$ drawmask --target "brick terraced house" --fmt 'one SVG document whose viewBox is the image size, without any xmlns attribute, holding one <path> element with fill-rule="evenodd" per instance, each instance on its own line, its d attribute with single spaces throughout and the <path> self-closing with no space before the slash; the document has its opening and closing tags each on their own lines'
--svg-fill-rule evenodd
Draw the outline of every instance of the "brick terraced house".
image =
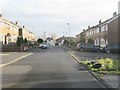
<svg viewBox="0 0 120 90">
<path fill-rule="evenodd" d="M 22 28 L 19 24 L 18 26 L 18 22 L 14 23 L 10 21 L 9 21 L 1 16 L 3 15 L 1 13 L 0 16 L 0 43 L 4 44 L 15 43 L 16 43 L 18 36 L 21 36 L 22 34 L 23 38 L 25 38 L 29 41 L 34 41 L 35 39 L 35 35 L 31 32 L 27 30 L 24 26 Z"/>
<path fill-rule="evenodd" d="M 113 17 L 103 22 L 102 22 L 100 19 L 99 24 L 96 25 L 91 27 L 89 26 L 88 25 L 88 29 L 82 31 L 84 32 L 82 32 L 76 36 L 77 39 L 80 38 L 81 33 L 83 33 L 85 38 L 85 42 L 87 43 L 88 39 L 92 39 L 93 40 L 95 45 L 103 46 L 103 47 L 107 45 L 108 44 L 118 44 L 118 40 L 119 42 L 118 37 L 120 31 L 118 27 L 120 26 L 120 23 L 118 19 L 120 19 L 120 14 L 117 14 L 115 11 L 113 14 Z"/>
</svg>

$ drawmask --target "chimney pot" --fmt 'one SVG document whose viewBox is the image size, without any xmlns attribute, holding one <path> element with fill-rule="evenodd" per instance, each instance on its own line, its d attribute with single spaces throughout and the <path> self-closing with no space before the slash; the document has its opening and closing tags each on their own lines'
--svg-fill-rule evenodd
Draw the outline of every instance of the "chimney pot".
<svg viewBox="0 0 120 90">
<path fill-rule="evenodd" d="M 85 30 L 86 29 L 83 29 L 83 33 Z"/>
<path fill-rule="evenodd" d="M 117 16 L 117 12 L 114 12 L 113 15 L 113 17 Z"/>
<path fill-rule="evenodd" d="M 2 17 L 2 14 L 0 14 L 0 17 Z"/>
<path fill-rule="evenodd" d="M 15 24 L 18 25 L 18 22 L 16 20 Z"/>
<path fill-rule="evenodd" d="M 101 24 L 101 20 L 99 20 L 99 24 Z"/>
<path fill-rule="evenodd" d="M 88 29 L 90 29 L 90 26 L 88 26 Z"/>
</svg>

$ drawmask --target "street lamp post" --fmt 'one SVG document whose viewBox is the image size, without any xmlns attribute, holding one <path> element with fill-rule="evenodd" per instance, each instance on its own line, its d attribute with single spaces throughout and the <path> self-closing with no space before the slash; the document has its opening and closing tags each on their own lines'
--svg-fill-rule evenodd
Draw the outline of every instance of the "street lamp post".
<svg viewBox="0 0 120 90">
<path fill-rule="evenodd" d="M 63 38 L 64 36 L 64 31 L 63 33 Z"/>
<path fill-rule="evenodd" d="M 66 38 L 67 36 L 67 31 L 66 33 Z"/>
<path fill-rule="evenodd" d="M 44 29 L 44 42 L 46 38 L 46 33 Z"/>
<path fill-rule="evenodd" d="M 70 23 L 67 23 L 67 24 L 69 27 L 69 47 L 70 45 Z"/>
</svg>

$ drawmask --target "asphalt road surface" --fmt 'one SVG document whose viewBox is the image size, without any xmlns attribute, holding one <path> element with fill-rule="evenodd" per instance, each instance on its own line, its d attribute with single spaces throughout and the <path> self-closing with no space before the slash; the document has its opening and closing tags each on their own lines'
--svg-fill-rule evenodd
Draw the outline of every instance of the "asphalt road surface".
<svg viewBox="0 0 120 90">
<path fill-rule="evenodd" d="M 105 88 L 104 85 L 103 85 L 98 81 L 81 66 L 76 62 L 75 61 L 62 47 L 50 47 L 47 49 L 41 49 L 37 48 L 29 50 L 28 53 L 33 53 L 33 54 L 18 61 L 12 64 L 2 68 L 2 84 L 3 88 Z"/>
</svg>

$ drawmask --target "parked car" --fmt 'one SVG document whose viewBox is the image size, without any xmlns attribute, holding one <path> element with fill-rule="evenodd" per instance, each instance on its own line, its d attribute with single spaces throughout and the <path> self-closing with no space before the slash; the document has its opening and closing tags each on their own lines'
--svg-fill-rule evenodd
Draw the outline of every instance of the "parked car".
<svg viewBox="0 0 120 90">
<path fill-rule="evenodd" d="M 39 46 L 39 48 L 46 49 L 48 48 L 48 45 L 45 43 L 41 43 Z"/>
<path fill-rule="evenodd" d="M 108 53 L 120 53 L 120 46 L 116 44 L 110 44 L 106 45 L 106 47 L 104 49 L 105 52 Z"/>
<path fill-rule="evenodd" d="M 81 43 L 79 43 L 76 48 L 78 50 L 82 52 L 85 51 L 102 51 L 102 47 L 94 45 L 94 44 Z"/>
</svg>

